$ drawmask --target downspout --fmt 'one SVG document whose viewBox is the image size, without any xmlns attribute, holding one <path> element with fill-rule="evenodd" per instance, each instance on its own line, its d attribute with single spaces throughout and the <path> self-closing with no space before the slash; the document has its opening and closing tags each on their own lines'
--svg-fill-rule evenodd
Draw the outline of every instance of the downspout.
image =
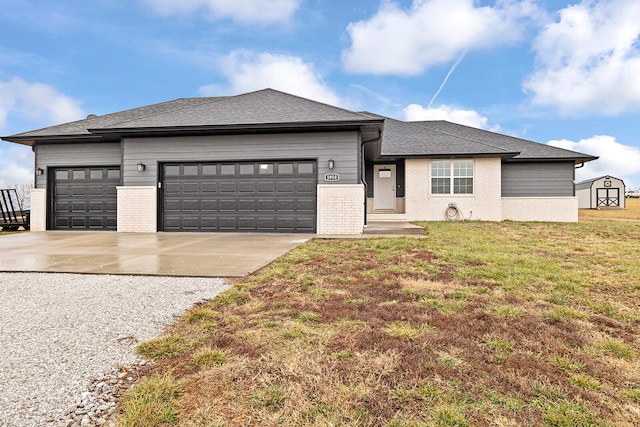
<svg viewBox="0 0 640 427">
<path fill-rule="evenodd" d="M 380 130 L 377 137 L 366 141 L 362 141 L 361 146 L 361 162 L 362 166 L 361 171 L 361 180 L 364 186 L 365 191 L 364 192 L 364 204 L 363 202 L 364 210 L 364 225 L 367 226 L 367 202 L 368 184 L 366 180 L 365 155 L 365 144 L 371 143 L 375 142 L 380 141 L 382 132 Z"/>
<path fill-rule="evenodd" d="M 583 162 L 578 165 L 575 165 L 574 168 L 574 183 L 575 183 L 575 170 L 584 167 L 584 162 Z M 576 194 L 575 184 L 574 185 L 574 190 L 573 195 L 575 198 Z M 591 188 L 590 190 L 590 207 L 592 202 L 591 197 Z"/>
</svg>

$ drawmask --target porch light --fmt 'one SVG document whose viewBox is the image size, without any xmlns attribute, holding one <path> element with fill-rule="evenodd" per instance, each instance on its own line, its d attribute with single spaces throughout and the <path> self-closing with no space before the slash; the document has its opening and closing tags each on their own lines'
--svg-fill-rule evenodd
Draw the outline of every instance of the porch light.
<svg viewBox="0 0 640 427">
<path fill-rule="evenodd" d="M 38 167 L 35 171 L 37 177 L 38 176 L 42 176 L 44 174 L 44 170 L 43 169 Z"/>
<path fill-rule="evenodd" d="M 328 160 L 328 168 L 331 170 L 333 170 L 335 166 L 335 163 L 333 159 L 329 159 L 331 160 Z"/>
<path fill-rule="evenodd" d="M 144 172 L 146 168 L 145 164 L 144 164 L 141 162 L 137 164 L 137 171 L 140 172 Z"/>
</svg>

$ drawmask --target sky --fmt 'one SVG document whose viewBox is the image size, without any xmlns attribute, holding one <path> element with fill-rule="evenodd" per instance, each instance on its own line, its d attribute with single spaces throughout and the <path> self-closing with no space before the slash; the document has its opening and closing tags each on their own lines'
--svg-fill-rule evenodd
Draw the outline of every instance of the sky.
<svg viewBox="0 0 640 427">
<path fill-rule="evenodd" d="M 623 178 L 629 190 L 640 186 L 640 0 L 497 0 L 493 1 L 443 0 L 2 0 L 0 19 L 0 135 L 4 136 L 84 118 L 89 114 L 105 114 L 183 97 L 234 95 L 268 87 L 357 111 L 369 111 L 402 120 L 447 120 L 595 155 L 601 158 L 576 170 L 576 181 L 607 175 Z M 0 141 L 0 189 L 12 183 L 33 183 L 33 155 L 30 148 Z"/>
</svg>

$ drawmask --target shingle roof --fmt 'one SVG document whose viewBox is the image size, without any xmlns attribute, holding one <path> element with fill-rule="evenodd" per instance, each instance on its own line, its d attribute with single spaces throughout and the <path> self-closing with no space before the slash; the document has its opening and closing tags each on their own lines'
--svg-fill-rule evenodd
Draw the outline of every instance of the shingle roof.
<svg viewBox="0 0 640 427">
<path fill-rule="evenodd" d="M 519 152 L 505 148 L 498 147 L 462 136 L 431 129 L 416 123 L 406 122 L 385 118 L 383 139 L 381 149 L 381 155 L 397 157 L 408 156 L 487 156 L 512 157 Z M 362 113 L 374 117 L 383 117 L 370 113 Z"/>
<path fill-rule="evenodd" d="M 90 115 L 85 119 L 22 133 L 17 134 L 7 138 L 25 137 L 26 138 L 32 137 L 75 136 L 87 136 L 91 134 L 88 129 L 108 127 L 116 124 L 149 116 L 183 109 L 214 101 L 221 98 L 218 97 L 214 98 L 183 98 L 142 107 L 100 116 Z"/>
<path fill-rule="evenodd" d="M 593 160 L 597 159 L 597 157 L 536 142 L 471 127 L 444 121 L 422 121 L 420 122 L 410 122 L 423 127 L 461 137 L 507 150 L 519 152 L 512 160 L 574 160 L 580 162 Z"/>
<path fill-rule="evenodd" d="M 213 99 L 209 101 L 177 110 L 169 111 L 99 127 L 104 131 L 147 128 L 221 126 L 258 125 L 271 124 L 290 124 L 352 122 L 371 121 L 371 118 L 348 110 L 277 91 L 272 89 L 266 89 L 241 95 Z"/>
<path fill-rule="evenodd" d="M 192 130 L 229 129 L 239 130 L 287 127 L 298 128 L 341 125 L 358 126 L 369 124 L 377 126 L 384 122 L 380 155 L 390 157 L 415 156 L 429 157 L 446 156 L 496 156 L 512 160 L 571 160 L 577 163 L 596 159 L 596 157 L 522 139 L 444 121 L 403 122 L 371 113 L 359 113 L 270 89 L 264 90 L 233 96 L 198 98 L 183 98 L 101 116 L 90 116 L 86 119 L 9 136 L 2 139 L 29 145 L 38 140 L 66 140 L 76 138 L 105 138 L 110 134 L 121 134 L 156 131 L 174 131 L 179 132 Z"/>
<path fill-rule="evenodd" d="M 4 137 L 6 140 L 19 142 L 42 138 L 87 137 L 103 133 L 142 129 L 154 129 L 227 126 L 288 124 L 364 122 L 373 120 L 371 118 L 348 110 L 270 89 L 258 91 L 235 96 L 199 98 L 182 98 L 166 102 L 101 116 L 90 116 L 86 119 Z"/>
</svg>

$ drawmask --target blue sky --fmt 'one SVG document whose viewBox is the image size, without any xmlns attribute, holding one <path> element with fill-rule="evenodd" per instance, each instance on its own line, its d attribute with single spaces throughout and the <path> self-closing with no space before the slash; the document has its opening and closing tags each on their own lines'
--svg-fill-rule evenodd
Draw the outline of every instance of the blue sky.
<svg viewBox="0 0 640 427">
<path fill-rule="evenodd" d="M 467 0 L 132 0 L 124 2 L 109 0 L 4 0 L 0 22 L 0 135 L 7 135 L 83 118 L 88 114 L 104 114 L 182 97 L 230 95 L 269 87 L 355 110 L 367 110 L 403 120 L 444 119 L 601 156 L 578 171 L 577 180 L 609 174 L 624 179 L 628 188 L 640 187 L 640 3 L 636 0 L 524 0 L 471 1 Z M 0 141 L 0 185 L 32 182 L 33 156 L 29 148 Z"/>
</svg>

